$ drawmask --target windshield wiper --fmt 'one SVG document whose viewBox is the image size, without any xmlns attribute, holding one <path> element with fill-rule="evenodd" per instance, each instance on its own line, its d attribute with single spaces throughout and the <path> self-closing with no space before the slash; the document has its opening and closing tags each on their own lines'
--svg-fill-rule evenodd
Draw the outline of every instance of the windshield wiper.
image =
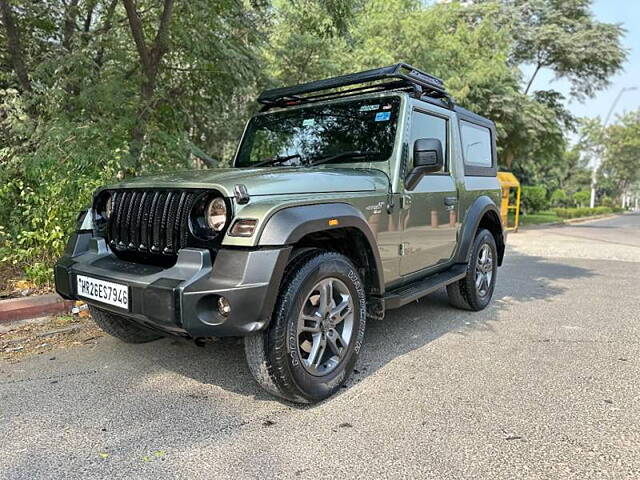
<svg viewBox="0 0 640 480">
<path fill-rule="evenodd" d="M 277 156 L 270 158 L 265 159 L 258 162 L 250 166 L 258 167 L 276 164 L 281 163 L 294 158 L 302 158 L 300 154 L 293 154 L 286 156 Z"/>
<path fill-rule="evenodd" d="M 369 151 L 362 151 L 356 150 L 354 151 L 346 151 L 336 154 L 328 156 L 320 157 L 314 159 L 310 159 L 309 162 L 310 165 L 317 165 L 345 159 L 351 159 L 361 157 L 379 156 L 381 152 Z"/>
</svg>

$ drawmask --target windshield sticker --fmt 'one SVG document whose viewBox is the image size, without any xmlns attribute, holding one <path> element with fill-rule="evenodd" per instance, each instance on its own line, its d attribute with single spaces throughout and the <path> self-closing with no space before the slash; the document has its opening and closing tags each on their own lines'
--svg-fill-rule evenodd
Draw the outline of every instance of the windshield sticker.
<svg viewBox="0 0 640 480">
<path fill-rule="evenodd" d="M 305 126 L 311 126 L 315 124 L 315 119 L 311 118 L 307 119 L 304 119 L 302 125 Z"/>
<path fill-rule="evenodd" d="M 376 104 L 377 105 L 365 105 L 361 106 L 359 110 L 362 112 L 369 111 L 374 111 L 379 109 L 380 105 Z"/>
<path fill-rule="evenodd" d="M 389 110 L 393 107 L 392 106 L 391 104 L 386 104 L 388 105 L 385 105 L 381 108 L 384 110 Z"/>
<path fill-rule="evenodd" d="M 388 121 L 390 120 L 391 112 L 390 112 L 386 111 L 388 112 L 378 112 L 375 117 L 375 121 L 377 122 L 384 121 Z"/>
</svg>

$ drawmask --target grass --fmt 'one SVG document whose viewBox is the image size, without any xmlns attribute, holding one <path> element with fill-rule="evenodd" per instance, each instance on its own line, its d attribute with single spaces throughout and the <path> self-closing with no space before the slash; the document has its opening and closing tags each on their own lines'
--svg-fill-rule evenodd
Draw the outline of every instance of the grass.
<svg viewBox="0 0 640 480">
<path fill-rule="evenodd" d="M 519 218 L 520 226 L 535 225 L 541 224 L 561 222 L 563 220 L 557 216 L 555 212 L 551 211 L 544 211 L 526 215 L 521 214 Z M 510 213 L 509 218 L 509 225 L 513 225 L 514 219 L 514 215 Z"/>
</svg>

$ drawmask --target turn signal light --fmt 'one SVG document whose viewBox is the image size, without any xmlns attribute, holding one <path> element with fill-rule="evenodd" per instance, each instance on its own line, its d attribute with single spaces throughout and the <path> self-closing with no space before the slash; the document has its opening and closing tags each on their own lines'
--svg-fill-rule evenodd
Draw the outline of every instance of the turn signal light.
<svg viewBox="0 0 640 480">
<path fill-rule="evenodd" d="M 229 236 L 246 237 L 251 237 L 254 233 L 258 223 L 258 219 L 237 219 L 234 223 L 229 232 Z"/>
</svg>

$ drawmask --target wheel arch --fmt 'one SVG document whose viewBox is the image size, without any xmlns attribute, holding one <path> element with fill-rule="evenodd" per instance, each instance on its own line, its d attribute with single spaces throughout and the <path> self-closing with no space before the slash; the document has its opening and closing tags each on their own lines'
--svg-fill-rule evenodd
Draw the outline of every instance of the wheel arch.
<svg viewBox="0 0 640 480">
<path fill-rule="evenodd" d="M 323 204 L 289 207 L 275 213 L 268 221 L 257 242 L 260 247 L 289 245 L 296 247 L 317 247 L 341 253 L 353 260 L 360 271 L 365 283 L 367 293 L 374 295 L 384 295 L 384 280 L 382 263 L 375 236 L 363 215 L 358 209 L 346 203 Z"/>
<path fill-rule="evenodd" d="M 477 232 L 480 228 L 484 228 L 490 231 L 494 237 L 498 253 L 498 265 L 502 265 L 505 251 L 505 238 L 504 231 L 499 210 L 491 198 L 485 195 L 477 198 L 468 210 L 465 216 L 463 227 L 460 234 L 458 250 L 455 258 L 457 263 L 467 263 L 473 246 L 473 241 Z"/>
</svg>

